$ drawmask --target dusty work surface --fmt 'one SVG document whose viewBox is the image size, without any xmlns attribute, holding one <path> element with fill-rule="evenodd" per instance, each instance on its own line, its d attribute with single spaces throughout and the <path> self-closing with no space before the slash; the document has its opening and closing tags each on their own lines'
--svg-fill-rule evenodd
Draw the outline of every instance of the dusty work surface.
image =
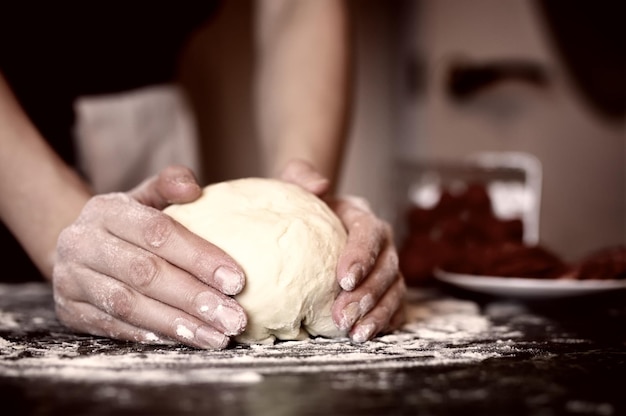
<svg viewBox="0 0 626 416">
<path fill-rule="evenodd" d="M 346 340 L 317 339 L 260 346 L 233 346 L 223 351 L 202 351 L 178 345 L 155 346 L 123 342 L 72 333 L 56 321 L 48 285 L 31 283 L 22 285 L 0 285 L 0 398 L 18 414 L 65 415 L 145 414 L 312 415 L 460 414 L 619 415 L 626 411 L 623 387 L 626 383 L 626 298 L 623 293 L 538 303 L 482 298 L 437 289 L 412 293 L 407 323 L 402 330 L 359 345 Z"/>
</svg>

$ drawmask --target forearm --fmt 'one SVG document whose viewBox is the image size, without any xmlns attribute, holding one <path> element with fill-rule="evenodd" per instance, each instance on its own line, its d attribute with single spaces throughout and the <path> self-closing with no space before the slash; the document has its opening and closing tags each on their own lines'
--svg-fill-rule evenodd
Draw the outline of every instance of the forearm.
<svg viewBox="0 0 626 416">
<path fill-rule="evenodd" d="M 18 104 L 4 78 L 0 75 L 0 196 L 0 218 L 14 234 L 46 278 L 51 279 L 57 237 L 62 229 L 73 221 L 90 195 L 86 187 L 74 171 L 67 166 L 53 151 L 42 138 Z"/>
<path fill-rule="evenodd" d="M 257 42 L 258 64 L 256 91 L 257 120 L 263 151 L 266 174 L 276 176 L 291 159 L 298 158 L 309 162 L 335 185 L 339 175 L 339 168 L 344 148 L 349 109 L 349 83 L 348 78 L 350 66 L 347 13 L 345 4 L 340 0 L 263 0 L 258 2 L 257 25 Z"/>
</svg>

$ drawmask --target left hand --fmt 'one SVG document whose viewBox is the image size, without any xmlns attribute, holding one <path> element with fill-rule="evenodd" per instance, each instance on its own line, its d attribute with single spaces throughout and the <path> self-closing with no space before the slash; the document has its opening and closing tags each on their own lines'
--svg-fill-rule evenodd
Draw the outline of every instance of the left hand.
<svg viewBox="0 0 626 416">
<path fill-rule="evenodd" d="M 398 255 L 394 244 L 391 226 L 373 213 L 364 199 L 356 197 L 335 198 L 325 195 L 329 188 L 330 182 L 313 169 L 309 164 L 301 161 L 291 161 L 280 175 L 280 179 L 296 184 L 324 199 L 338 216 L 346 228 L 348 235 L 347 243 L 339 259 L 337 269 L 337 279 L 343 290 L 335 300 L 332 312 L 334 321 L 339 329 L 348 330 L 351 339 L 356 342 L 364 342 L 371 339 L 378 334 L 388 332 L 398 328 L 404 321 L 404 298 L 406 291 L 406 286 L 398 265 Z"/>
</svg>

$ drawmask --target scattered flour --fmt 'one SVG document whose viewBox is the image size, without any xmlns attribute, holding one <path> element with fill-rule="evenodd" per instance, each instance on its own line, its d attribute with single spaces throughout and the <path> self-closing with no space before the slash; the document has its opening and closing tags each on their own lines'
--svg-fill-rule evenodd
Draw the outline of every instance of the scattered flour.
<svg viewBox="0 0 626 416">
<path fill-rule="evenodd" d="M 176 329 L 176 333 L 180 336 L 186 339 L 193 339 L 194 335 L 194 333 L 189 329 L 183 325 L 177 325 Z"/>
<path fill-rule="evenodd" d="M 0 337 L 0 348 L 5 349 L 7 349 L 13 345 L 12 343 Z"/>
<path fill-rule="evenodd" d="M 66 332 L 44 338 L 29 335 L 27 328 L 21 336 L 13 336 L 9 339 L 0 338 L 0 375 L 14 377 L 40 377 L 71 381 L 94 382 L 157 384 L 224 383 L 256 383 L 269 374 L 339 372 L 352 372 L 362 370 L 378 371 L 440 365 L 477 363 L 490 358 L 514 356 L 517 352 L 512 341 L 521 335 L 505 326 L 494 325 L 487 316 L 482 315 L 476 303 L 455 299 L 425 299 L 409 303 L 406 325 L 399 331 L 361 344 L 353 343 L 346 339 L 330 339 L 320 338 L 282 342 L 271 345 L 238 346 L 221 351 L 196 350 L 178 345 L 166 346 L 121 343 L 113 340 L 76 335 Z M 32 322 L 32 318 L 0 311 L 2 328 L 14 328 L 22 322 Z"/>
<path fill-rule="evenodd" d="M 17 322 L 14 314 L 9 312 L 5 312 L 0 310 L 0 330 L 14 329 L 15 328 L 19 327 L 19 326 L 18 322 Z"/>
</svg>

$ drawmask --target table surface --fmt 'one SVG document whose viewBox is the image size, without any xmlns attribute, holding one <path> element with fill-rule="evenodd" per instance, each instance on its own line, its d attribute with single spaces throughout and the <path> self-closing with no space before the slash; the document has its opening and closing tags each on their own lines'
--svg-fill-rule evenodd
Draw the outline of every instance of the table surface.
<svg viewBox="0 0 626 416">
<path fill-rule="evenodd" d="M 209 415 L 477 415 L 626 415 L 626 293 L 622 290 L 597 295 L 532 301 L 489 297 L 444 286 L 410 293 L 407 323 L 402 330 L 360 345 L 344 340 L 313 339 L 305 341 L 279 342 L 270 346 L 232 346 L 223 351 L 201 351 L 179 345 L 144 345 L 72 333 L 55 320 L 50 288 L 42 282 L 14 285 L 0 285 L 0 398 L 3 408 L 12 409 L 11 414 L 54 415 Z"/>
</svg>

